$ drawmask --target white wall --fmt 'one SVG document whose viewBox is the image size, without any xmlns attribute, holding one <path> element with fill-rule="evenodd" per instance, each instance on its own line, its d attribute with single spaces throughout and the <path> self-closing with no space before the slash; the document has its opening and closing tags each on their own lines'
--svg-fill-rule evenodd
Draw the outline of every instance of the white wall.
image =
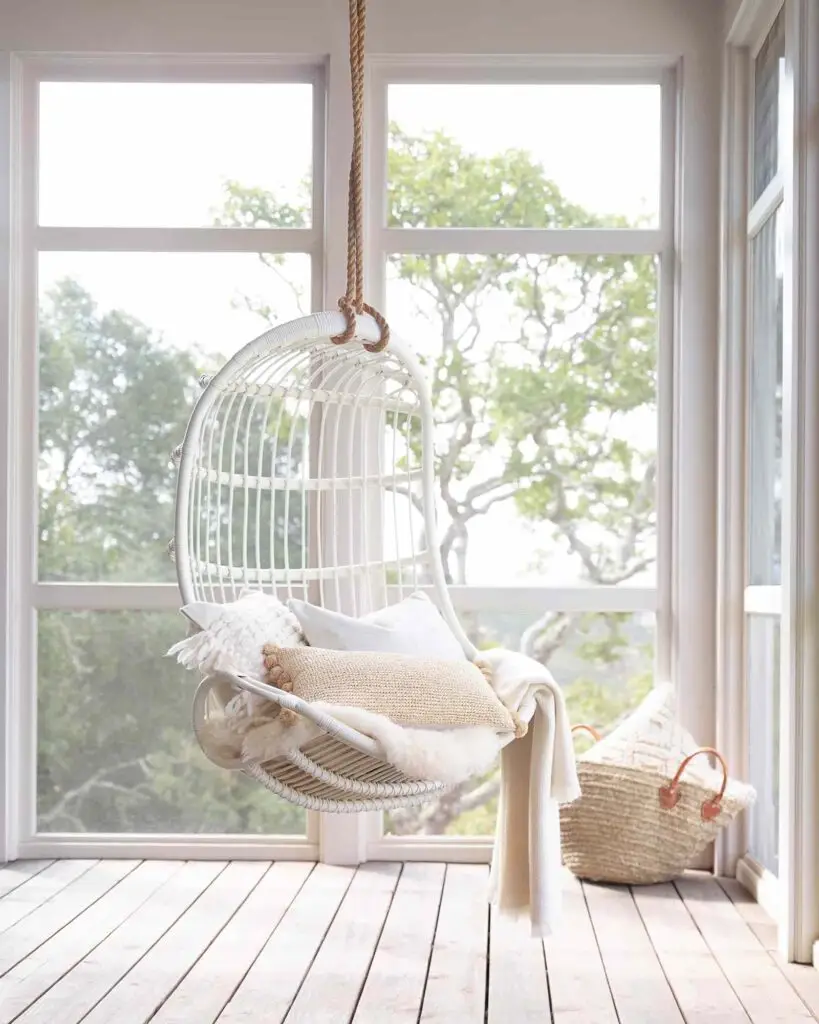
<svg viewBox="0 0 819 1024">
<path fill-rule="evenodd" d="M 720 19 L 719 5 L 710 0 L 540 0 L 369 0 L 368 45 L 373 53 L 424 53 L 447 52 L 493 53 L 558 52 L 672 53 L 690 56 L 711 50 Z M 0 6 L 0 41 L 9 50 L 49 50 L 155 52 L 278 52 L 327 53 L 342 32 L 347 6 L 345 0 L 221 0 L 5 0 Z"/>
<path fill-rule="evenodd" d="M 723 23 L 723 33 L 726 39 L 743 2 L 743 0 L 724 0 L 723 6 L 724 10 Z"/>
</svg>

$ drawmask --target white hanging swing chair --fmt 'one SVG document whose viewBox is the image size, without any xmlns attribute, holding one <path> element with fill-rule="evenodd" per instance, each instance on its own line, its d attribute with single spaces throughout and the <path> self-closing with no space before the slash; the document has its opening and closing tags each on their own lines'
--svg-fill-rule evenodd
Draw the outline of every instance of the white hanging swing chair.
<svg viewBox="0 0 819 1024">
<path fill-rule="evenodd" d="M 348 292 L 338 311 L 318 313 L 275 327 L 245 346 L 212 378 L 207 378 L 176 456 L 179 462 L 174 549 L 182 602 L 231 602 L 247 586 L 358 615 L 401 600 L 421 588 L 432 598 L 471 661 L 477 653 L 460 626 L 447 591 L 435 524 L 432 402 L 420 366 L 399 339 L 391 339 L 384 319 L 362 301 L 361 203 L 361 91 L 364 0 L 350 0 L 355 146 L 351 174 Z M 443 783 L 410 778 L 386 761 L 379 743 L 295 696 L 248 676 L 220 673 L 201 682 L 193 710 L 199 722 L 215 711 L 214 694 L 249 691 L 309 719 L 323 731 L 319 739 L 263 764 L 245 758 L 238 767 L 279 796 L 308 809 L 324 811 L 362 811 L 422 803 L 446 788 Z"/>
</svg>

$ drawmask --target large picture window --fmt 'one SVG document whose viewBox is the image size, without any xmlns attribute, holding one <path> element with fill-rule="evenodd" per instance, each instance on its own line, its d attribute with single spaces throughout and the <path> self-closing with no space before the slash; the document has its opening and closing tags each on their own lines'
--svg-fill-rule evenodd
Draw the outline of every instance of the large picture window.
<svg viewBox="0 0 819 1024">
<path fill-rule="evenodd" d="M 301 844 L 314 830 L 304 811 L 277 799 L 238 773 L 227 773 L 203 760 L 188 725 L 195 677 L 161 655 L 185 633 L 168 545 L 172 535 L 176 472 L 169 455 L 182 438 L 202 373 L 211 372 L 273 321 L 307 313 L 321 300 L 322 234 L 322 158 L 315 145 L 315 128 L 324 124 L 322 79 L 312 67 L 226 67 L 177 69 L 172 80 L 146 80 L 146 69 L 100 69 L 92 62 L 67 69 L 49 63 L 31 69 L 28 92 L 31 186 L 24 254 L 37 305 L 29 322 L 36 351 L 37 507 L 21 509 L 22 534 L 30 539 L 35 605 L 36 699 L 29 702 L 26 728 L 35 734 L 36 786 L 23 813 L 44 844 L 64 833 L 84 836 L 154 834 L 290 837 Z"/>
<path fill-rule="evenodd" d="M 176 471 L 170 460 L 198 394 L 199 381 L 266 328 L 327 304 L 324 259 L 343 242 L 334 178 L 324 181 L 324 77 L 313 67 L 179 65 L 164 79 L 149 67 L 88 60 L 34 62 L 28 67 L 22 249 L 30 340 L 31 431 L 15 443 L 38 472 L 20 483 L 33 502 L 21 505 L 15 529 L 26 552 L 33 615 L 22 623 L 20 677 L 38 680 L 25 697 L 22 717 L 31 779 L 21 807 L 25 851 L 46 856 L 62 844 L 90 851 L 171 841 L 175 849 L 245 845 L 315 857 L 319 822 L 246 780 L 205 763 L 189 730 L 189 707 L 197 678 L 161 655 L 182 632 L 174 567 L 166 551 L 172 531 Z M 375 62 L 368 105 L 368 295 L 420 359 L 430 379 L 435 410 L 436 494 L 444 567 L 457 612 L 476 645 L 519 648 L 549 666 L 566 695 L 572 720 L 610 730 L 672 666 L 673 365 L 676 291 L 675 168 L 676 75 L 662 65 L 555 74 L 548 69 L 406 68 Z M 485 860 L 494 826 L 498 780 L 494 771 L 421 808 L 391 811 L 378 823 L 323 821 L 321 856 L 347 856 L 349 835 L 371 838 L 369 854 L 412 857 L 431 836 Z M 326 158 L 338 169 L 348 150 L 336 142 Z M 287 137 L 286 152 L 269 140 Z M 421 535 L 395 542 L 421 545 Z"/>
<path fill-rule="evenodd" d="M 674 130 L 664 98 L 674 86 L 669 79 L 568 83 L 472 79 L 460 69 L 430 82 L 419 69 L 384 69 L 375 86 L 377 110 L 375 150 L 372 250 L 382 253 L 380 288 L 391 327 L 418 353 L 432 381 L 436 422 L 438 508 L 444 565 L 460 617 L 478 647 L 501 645 L 524 650 L 548 665 L 565 691 L 572 719 L 607 731 L 645 695 L 665 654 L 669 623 L 656 615 L 670 567 L 659 557 L 668 526 L 665 492 L 671 411 L 659 402 L 672 339 L 659 312 L 674 301 L 663 263 L 673 259 L 671 185 L 664 177 Z M 430 806 L 385 814 L 386 848 L 401 838 L 490 836 L 493 832 L 498 780 L 496 772 L 455 789 Z"/>
</svg>

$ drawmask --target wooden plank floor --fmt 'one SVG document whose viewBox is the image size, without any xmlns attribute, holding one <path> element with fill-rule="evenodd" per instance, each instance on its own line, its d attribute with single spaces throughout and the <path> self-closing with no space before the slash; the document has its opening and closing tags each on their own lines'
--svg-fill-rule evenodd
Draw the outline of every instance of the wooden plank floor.
<svg viewBox="0 0 819 1024">
<path fill-rule="evenodd" d="M 584 885 L 567 876 L 565 918 L 561 932 L 544 943 L 531 940 L 524 925 L 490 914 L 485 903 L 487 868 L 473 865 L 369 864 L 357 870 L 299 863 L 84 861 L 28 862 L 0 868 L 0 1024 L 217 1024 L 618 1024 L 791 1024 L 819 1019 L 819 970 L 781 963 L 771 922 L 736 883 L 692 874 L 674 884 L 638 889 Z"/>
</svg>

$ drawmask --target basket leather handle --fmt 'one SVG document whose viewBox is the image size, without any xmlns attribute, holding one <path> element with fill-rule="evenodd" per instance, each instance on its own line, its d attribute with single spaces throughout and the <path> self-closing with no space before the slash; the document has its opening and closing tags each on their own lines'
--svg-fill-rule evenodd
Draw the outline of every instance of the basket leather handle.
<svg viewBox="0 0 819 1024">
<path fill-rule="evenodd" d="M 585 731 L 592 737 L 595 742 L 598 742 L 601 738 L 600 733 L 592 726 L 587 724 L 579 723 L 571 727 L 571 731 L 572 735 L 580 731 Z"/>
<path fill-rule="evenodd" d="M 693 759 L 702 755 L 713 756 L 721 766 L 723 778 L 719 792 L 713 797 L 704 801 L 701 807 L 701 815 L 703 820 L 712 821 L 719 815 L 728 779 L 728 770 L 725 760 L 717 750 L 711 747 L 703 747 L 694 751 L 683 759 L 674 777 L 670 783 L 661 787 L 659 791 L 659 798 L 661 807 L 668 810 L 674 808 L 679 801 L 680 797 L 679 783 L 685 770 Z"/>
</svg>

